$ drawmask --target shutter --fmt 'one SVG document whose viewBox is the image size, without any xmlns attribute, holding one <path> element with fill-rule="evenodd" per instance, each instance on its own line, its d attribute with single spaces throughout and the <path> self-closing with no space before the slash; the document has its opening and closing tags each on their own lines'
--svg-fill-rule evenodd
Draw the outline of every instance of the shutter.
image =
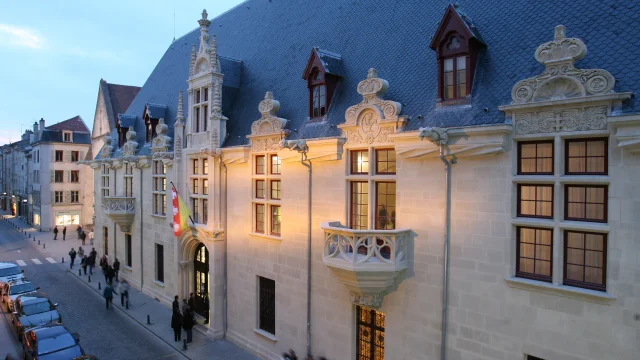
<svg viewBox="0 0 640 360">
<path fill-rule="evenodd" d="M 70 184 L 71 180 L 71 171 L 67 170 L 66 172 L 65 170 L 66 174 L 67 182 L 69 182 Z"/>
<path fill-rule="evenodd" d="M 85 152 L 79 152 L 79 159 L 77 160 L 81 161 L 84 161 L 85 159 Z"/>
<path fill-rule="evenodd" d="M 66 192 L 64 192 L 64 197 L 63 202 L 65 203 L 69 203 L 70 201 L 70 191 Z"/>
<path fill-rule="evenodd" d="M 55 202 L 55 193 L 53 190 L 51 193 L 51 204 L 54 204 Z"/>
<path fill-rule="evenodd" d="M 51 181 L 49 182 L 54 183 L 55 181 L 55 171 L 53 170 L 51 170 Z"/>
<path fill-rule="evenodd" d="M 55 160 L 55 156 L 56 152 L 55 149 L 52 149 L 52 157 L 51 162 L 55 162 L 56 158 Z"/>
<path fill-rule="evenodd" d="M 64 162 L 70 162 L 71 160 L 71 151 L 64 151 Z"/>
</svg>

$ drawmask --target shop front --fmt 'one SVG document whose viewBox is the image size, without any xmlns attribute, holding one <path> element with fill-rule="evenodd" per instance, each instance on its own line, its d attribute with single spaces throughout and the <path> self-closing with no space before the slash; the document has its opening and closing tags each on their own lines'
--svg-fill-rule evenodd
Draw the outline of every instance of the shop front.
<svg viewBox="0 0 640 360">
<path fill-rule="evenodd" d="M 59 226 L 80 225 L 80 211 L 55 211 L 55 225 Z"/>
</svg>

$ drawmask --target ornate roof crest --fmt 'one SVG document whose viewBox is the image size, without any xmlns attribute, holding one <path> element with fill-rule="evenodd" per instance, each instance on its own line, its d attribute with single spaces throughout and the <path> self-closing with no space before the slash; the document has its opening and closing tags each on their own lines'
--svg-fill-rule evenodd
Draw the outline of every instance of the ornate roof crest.
<svg viewBox="0 0 640 360">
<path fill-rule="evenodd" d="M 154 154 L 161 152 L 167 152 L 171 144 L 171 137 L 167 136 L 168 128 L 165 122 L 164 118 L 160 118 L 158 123 L 156 127 L 156 137 L 152 140 L 152 144 L 151 149 Z"/>
<path fill-rule="evenodd" d="M 279 150 L 279 146 L 280 140 L 284 138 L 289 134 L 288 130 L 284 129 L 287 123 L 287 120 L 276 116 L 280 106 L 280 102 L 274 99 L 272 92 L 267 91 L 264 99 L 259 104 L 258 109 L 262 115 L 261 118 L 253 122 L 251 129 L 251 135 L 246 136 L 251 140 L 253 151 Z"/>
<path fill-rule="evenodd" d="M 126 157 L 135 156 L 136 152 L 137 152 L 138 142 L 135 141 L 136 135 L 137 135 L 133 128 L 134 127 L 129 127 L 129 130 L 127 131 L 126 138 L 127 140 L 123 146 L 122 150 L 123 154 L 123 157 Z"/>
</svg>

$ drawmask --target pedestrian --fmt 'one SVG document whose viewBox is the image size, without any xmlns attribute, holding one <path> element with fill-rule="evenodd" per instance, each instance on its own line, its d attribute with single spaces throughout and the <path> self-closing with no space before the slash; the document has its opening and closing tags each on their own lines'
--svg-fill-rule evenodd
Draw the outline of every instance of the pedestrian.
<svg viewBox="0 0 640 360">
<path fill-rule="evenodd" d="M 126 307 L 128 310 L 129 306 L 129 285 L 127 281 L 123 280 L 120 284 L 119 289 L 121 297 L 121 304 L 124 308 L 125 304 L 125 299 L 126 301 Z"/>
<path fill-rule="evenodd" d="M 106 303 L 106 309 L 109 309 L 109 305 L 112 304 L 113 295 L 115 292 L 113 288 L 108 284 L 105 284 L 105 286 L 103 292 L 103 296 L 105 297 Z"/>
<path fill-rule="evenodd" d="M 57 227 L 58 226 L 54 226 L 53 232 L 54 234 L 54 239 L 52 240 L 57 240 L 57 236 L 59 231 Z"/>
<path fill-rule="evenodd" d="M 76 250 L 75 252 L 74 248 L 71 248 L 70 252 L 68 253 L 70 257 L 71 261 L 70 262 L 70 267 L 72 270 L 75 261 L 76 255 Z"/>
<path fill-rule="evenodd" d="M 94 245 L 94 234 L 93 230 L 91 230 L 88 235 L 88 237 L 90 241 L 90 245 Z"/>
<path fill-rule="evenodd" d="M 194 293 L 190 293 L 190 296 L 188 300 L 188 305 L 192 310 L 195 309 L 196 298 L 195 297 Z"/>
<path fill-rule="evenodd" d="M 63 240 L 67 239 L 66 238 L 66 234 L 67 230 L 66 226 L 64 226 L 62 232 L 63 236 Z"/>
<path fill-rule="evenodd" d="M 97 253 L 94 247 L 93 246 L 91 252 L 90 250 L 90 255 L 88 256 L 93 257 L 95 258 L 97 255 Z"/>
<path fill-rule="evenodd" d="M 172 310 L 173 312 L 180 311 L 179 308 L 179 297 L 180 296 L 176 295 L 172 304 Z"/>
<path fill-rule="evenodd" d="M 181 341 L 182 320 L 182 316 L 178 310 L 174 310 L 173 313 L 171 321 L 171 328 L 173 329 L 174 333 L 174 341 L 176 342 Z"/>
<path fill-rule="evenodd" d="M 82 245 L 85 245 L 86 238 L 87 236 L 85 232 L 83 230 L 80 235 L 80 238 L 82 242 Z"/>
<path fill-rule="evenodd" d="M 189 307 L 186 312 L 183 315 L 182 323 L 183 327 L 184 328 L 187 335 L 186 343 L 191 343 L 192 341 L 192 329 L 194 324 L 194 320 L 191 307 L 190 309 Z"/>
<path fill-rule="evenodd" d="M 107 259 L 106 255 L 103 255 L 101 258 L 100 262 L 99 264 L 103 271 L 104 271 L 105 268 L 107 264 Z"/>
<path fill-rule="evenodd" d="M 205 316 L 205 319 L 204 324 L 208 324 L 209 322 L 209 305 L 210 307 L 209 299 L 208 295 L 205 293 L 204 295 L 203 304 Z"/>
<path fill-rule="evenodd" d="M 81 266 L 84 272 L 84 275 L 87 275 L 87 268 L 89 260 L 89 259 L 85 254 L 81 259 Z"/>
<path fill-rule="evenodd" d="M 79 225 L 76 230 L 78 236 L 78 240 L 82 239 L 81 238 L 82 229 L 80 225 Z"/>
<path fill-rule="evenodd" d="M 181 309 L 183 316 L 188 310 L 188 308 L 187 299 L 183 299 L 183 303 Z"/>
<path fill-rule="evenodd" d="M 92 248 L 92 250 L 89 255 L 89 260 L 88 264 L 90 272 L 90 275 L 92 275 L 92 269 L 94 268 L 95 264 L 96 257 L 97 253 L 95 250 L 95 248 Z"/>
<path fill-rule="evenodd" d="M 80 246 L 77 252 L 78 255 L 81 259 L 84 255 L 84 249 L 81 247 Z"/>
<path fill-rule="evenodd" d="M 116 281 L 119 281 L 118 276 L 119 271 L 120 267 L 120 263 L 118 259 L 116 257 L 115 260 L 113 264 L 113 269 Z"/>
<path fill-rule="evenodd" d="M 110 279 L 111 275 L 111 267 L 110 265 L 106 265 L 103 270 L 103 273 L 105 278 L 105 282 L 110 283 L 111 283 Z"/>
</svg>

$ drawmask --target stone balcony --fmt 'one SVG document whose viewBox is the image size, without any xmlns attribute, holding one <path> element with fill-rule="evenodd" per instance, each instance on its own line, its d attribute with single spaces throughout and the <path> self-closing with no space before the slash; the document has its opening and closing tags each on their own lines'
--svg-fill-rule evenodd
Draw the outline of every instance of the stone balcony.
<svg viewBox="0 0 640 360">
<path fill-rule="evenodd" d="M 351 293 L 352 303 L 372 308 L 379 308 L 385 295 L 394 290 L 399 282 L 401 272 L 408 268 L 408 253 L 410 249 L 411 229 L 381 230 L 354 230 L 346 227 L 337 222 L 328 222 L 321 225 L 325 235 L 324 238 L 323 263 L 332 270 L 340 282 L 346 286 Z"/>
<path fill-rule="evenodd" d="M 135 197 L 109 196 L 105 196 L 103 199 L 103 203 L 104 213 L 118 225 L 122 232 L 130 232 L 135 215 Z"/>
</svg>

